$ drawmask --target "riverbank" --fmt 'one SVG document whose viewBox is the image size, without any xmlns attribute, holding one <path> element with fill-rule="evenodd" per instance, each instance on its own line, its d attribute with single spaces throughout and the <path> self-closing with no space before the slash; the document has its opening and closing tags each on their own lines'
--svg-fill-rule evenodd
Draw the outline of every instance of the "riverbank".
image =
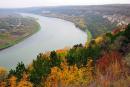
<svg viewBox="0 0 130 87">
<path fill-rule="evenodd" d="M 11 40 L 7 43 L 9 44 L 6 44 L 0 45 L 0 50 L 3 50 L 10 47 L 15 45 L 21 42 L 27 38 L 38 32 L 40 29 L 41 28 L 39 23 L 35 21 L 35 26 L 32 27 L 35 27 L 31 30 L 29 31 L 31 32 L 27 32 L 29 33 L 24 35 L 20 37 L 18 37 L 18 38 L 14 40 Z M 6 38 L 5 37 L 5 39 L 6 39 Z"/>
<path fill-rule="evenodd" d="M 77 16 L 71 17 L 73 16 L 64 15 L 58 14 L 60 15 L 52 14 L 40 14 L 40 15 L 48 17 L 60 18 L 61 19 L 72 22 L 72 24 L 73 22 L 75 26 L 87 34 L 87 42 L 90 42 L 93 37 L 91 33 L 92 32 L 88 30 L 90 29 L 88 29 L 85 21 L 83 18 Z"/>
<path fill-rule="evenodd" d="M 37 14 L 35 15 L 39 15 L 47 17 L 57 18 L 65 20 L 71 22 L 78 28 L 82 31 L 86 33 L 87 35 L 87 40 L 85 44 L 90 42 L 93 37 L 92 33 L 91 32 L 87 27 L 85 20 L 82 18 L 77 16 L 71 17 L 73 16 L 63 15 L 59 14 L 59 15 L 54 14 L 50 14 L 46 13 L 48 14 Z"/>
<path fill-rule="evenodd" d="M 61 8 L 57 8 L 57 10 L 53 11 L 48 12 L 50 13 L 42 13 L 44 12 L 39 13 L 37 13 L 45 16 L 54 17 L 62 19 L 73 22 L 76 26 L 77 27 L 84 31 L 86 31 L 87 28 L 91 33 L 93 39 L 102 34 L 106 32 L 111 32 L 115 27 L 116 29 L 116 23 L 112 23 L 107 19 L 103 18 L 103 15 L 99 14 L 93 13 L 80 12 L 81 9 L 78 11 L 71 11 L 75 9 L 68 10 L 70 9 L 66 9 L 62 11 L 58 10 L 59 9 Z M 78 8 L 76 9 L 78 10 Z"/>
<path fill-rule="evenodd" d="M 90 42 L 92 40 L 92 36 L 91 32 L 87 29 L 86 28 L 87 36 L 87 42 Z"/>
</svg>

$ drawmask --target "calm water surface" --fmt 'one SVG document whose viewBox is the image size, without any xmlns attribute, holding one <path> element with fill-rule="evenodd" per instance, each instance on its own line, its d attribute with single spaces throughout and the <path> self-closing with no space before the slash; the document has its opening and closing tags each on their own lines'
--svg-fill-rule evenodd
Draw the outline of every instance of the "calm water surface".
<svg viewBox="0 0 130 87">
<path fill-rule="evenodd" d="M 44 17 L 42 16 L 30 14 L 23 14 L 21 15 L 37 18 L 39 23 L 41 26 L 41 30 L 30 37 L 19 43 L 11 47 L 4 50 L 0 51 L 0 66 L 8 68 L 8 69 L 13 68 L 15 67 L 18 62 L 22 61 L 26 64 L 27 64 L 31 63 L 33 59 L 36 59 L 36 57 L 39 53 L 49 51 L 58 49 L 63 48 L 68 46 L 70 47 L 76 44 L 82 43 L 83 45 L 86 41 L 87 37 L 86 33 L 82 31 L 75 27 L 73 23 L 63 20 L 55 18 Z"/>
</svg>

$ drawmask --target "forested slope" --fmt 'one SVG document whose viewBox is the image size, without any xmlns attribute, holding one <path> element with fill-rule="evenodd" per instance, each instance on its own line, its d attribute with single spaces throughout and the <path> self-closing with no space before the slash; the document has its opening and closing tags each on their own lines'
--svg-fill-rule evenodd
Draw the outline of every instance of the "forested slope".
<svg viewBox="0 0 130 87">
<path fill-rule="evenodd" d="M 62 49 L 45 53 L 41 53 L 38 55 L 36 60 L 33 60 L 32 64 L 30 64 L 26 67 L 22 62 L 18 63 L 16 69 L 10 70 L 9 74 L 7 75 L 6 71 L 2 67 L 0 70 L 0 86 L 3 87 L 7 87 L 5 86 L 12 87 L 82 87 L 113 87 L 128 87 L 130 86 L 129 81 L 130 83 L 130 64 L 129 60 L 130 46 L 130 24 L 123 28 L 119 28 L 108 33 L 101 35 L 94 39 L 89 42 L 84 46 L 82 44 L 76 45 L 69 49 Z"/>
</svg>

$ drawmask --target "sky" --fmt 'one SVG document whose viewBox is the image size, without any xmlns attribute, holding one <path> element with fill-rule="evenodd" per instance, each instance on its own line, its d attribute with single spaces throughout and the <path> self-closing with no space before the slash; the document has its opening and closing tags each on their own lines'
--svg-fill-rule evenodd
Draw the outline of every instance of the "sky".
<svg viewBox="0 0 130 87">
<path fill-rule="evenodd" d="M 130 0 L 0 0 L 0 8 L 19 8 L 28 7 L 32 7 L 47 6 L 54 6 L 69 5 L 94 5 L 109 4 L 130 4 Z"/>
</svg>

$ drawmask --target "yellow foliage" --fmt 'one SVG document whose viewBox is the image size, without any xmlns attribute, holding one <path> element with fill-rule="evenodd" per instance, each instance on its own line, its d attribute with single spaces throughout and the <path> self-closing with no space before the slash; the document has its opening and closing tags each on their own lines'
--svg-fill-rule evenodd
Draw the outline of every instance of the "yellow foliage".
<svg viewBox="0 0 130 87">
<path fill-rule="evenodd" d="M 99 44 L 104 40 L 102 36 L 100 36 L 96 38 L 95 41 L 98 45 Z"/>
<path fill-rule="evenodd" d="M 23 74 L 23 78 L 18 82 L 17 83 L 17 78 L 14 76 L 10 77 L 8 81 L 10 83 L 8 83 L 8 87 L 33 87 L 33 85 L 28 79 L 28 75 L 27 74 Z M 6 87 L 5 85 L 7 85 L 7 83 L 3 82 L 3 85 L 2 83 L 3 86 L 1 86 L 0 84 L 0 87 Z"/>
<path fill-rule="evenodd" d="M 62 62 L 61 64 L 61 68 L 55 67 L 54 66 L 51 70 L 51 72 L 48 77 L 45 83 L 45 87 L 65 87 L 72 86 L 76 86 L 80 87 L 82 85 L 88 85 L 93 79 L 93 71 L 92 62 L 93 62 L 92 60 L 88 60 L 88 65 L 87 63 L 86 67 L 81 67 L 83 68 L 78 69 L 76 65 L 70 66 L 67 65 L 66 61 Z"/>
<path fill-rule="evenodd" d="M 0 75 L 2 75 L 8 72 L 7 71 L 5 68 L 1 67 L 0 68 Z"/>
<path fill-rule="evenodd" d="M 5 68 L 1 67 L 0 68 L 0 80 L 2 80 L 6 78 L 7 74 L 7 70 Z"/>
</svg>

